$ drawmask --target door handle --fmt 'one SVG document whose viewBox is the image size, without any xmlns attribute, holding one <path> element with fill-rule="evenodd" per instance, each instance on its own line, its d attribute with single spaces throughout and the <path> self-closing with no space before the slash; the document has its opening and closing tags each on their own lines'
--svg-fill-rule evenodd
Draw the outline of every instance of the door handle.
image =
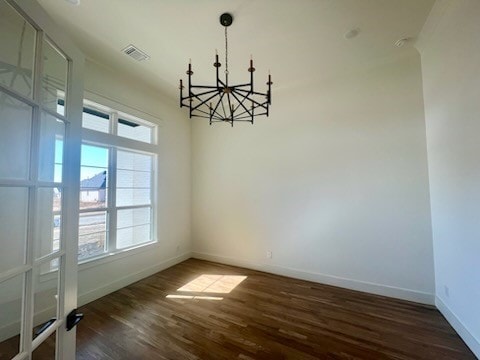
<svg viewBox="0 0 480 360">
<path fill-rule="evenodd" d="M 78 313 L 77 310 L 79 309 L 75 309 L 71 311 L 67 317 L 66 326 L 67 331 L 70 331 L 74 327 L 82 320 L 84 316 L 82 313 Z"/>
</svg>

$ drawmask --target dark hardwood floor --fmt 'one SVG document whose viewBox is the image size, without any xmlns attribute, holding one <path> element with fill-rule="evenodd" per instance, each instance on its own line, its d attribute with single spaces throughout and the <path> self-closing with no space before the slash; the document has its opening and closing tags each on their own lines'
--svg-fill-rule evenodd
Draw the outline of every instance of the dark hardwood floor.
<svg viewBox="0 0 480 360">
<path fill-rule="evenodd" d="M 433 307 L 244 269 L 193 259 L 184 262 L 95 301 L 81 308 L 86 317 L 77 327 L 77 359 L 130 359 L 381 359 L 475 359 L 475 357 L 439 312 Z M 48 355 L 42 356 L 42 349 L 38 349 L 38 359 L 49 359 Z M 50 344 L 44 344 L 45 351 L 52 351 Z"/>
</svg>

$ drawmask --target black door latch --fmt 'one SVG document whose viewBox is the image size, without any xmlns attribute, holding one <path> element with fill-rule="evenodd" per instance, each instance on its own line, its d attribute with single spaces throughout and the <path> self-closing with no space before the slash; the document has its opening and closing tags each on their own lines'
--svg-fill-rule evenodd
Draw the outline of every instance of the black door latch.
<svg viewBox="0 0 480 360">
<path fill-rule="evenodd" d="M 67 317 L 66 322 L 66 327 L 67 331 L 70 331 L 74 327 L 82 320 L 84 316 L 82 313 L 78 313 L 77 310 L 79 309 L 75 309 L 71 311 Z"/>
</svg>

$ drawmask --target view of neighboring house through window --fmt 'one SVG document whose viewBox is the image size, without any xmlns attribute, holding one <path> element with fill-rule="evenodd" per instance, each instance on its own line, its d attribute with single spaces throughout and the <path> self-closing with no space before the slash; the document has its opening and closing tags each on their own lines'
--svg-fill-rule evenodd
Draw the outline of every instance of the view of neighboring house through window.
<svg viewBox="0 0 480 360">
<path fill-rule="evenodd" d="M 81 154 L 80 206 L 79 229 L 79 251 L 78 256 L 79 260 L 103 254 L 107 249 L 107 220 L 108 216 L 107 201 L 107 181 L 109 150 L 108 148 L 93 145 L 83 144 Z"/>
<path fill-rule="evenodd" d="M 155 126 L 146 121 L 86 100 L 82 120 L 83 130 L 82 139 L 80 193 L 79 244 L 78 257 L 79 261 L 84 261 L 156 241 L 154 233 L 155 203 L 154 199 L 155 167 L 157 152 Z M 59 107 L 64 105 L 59 101 Z"/>
</svg>

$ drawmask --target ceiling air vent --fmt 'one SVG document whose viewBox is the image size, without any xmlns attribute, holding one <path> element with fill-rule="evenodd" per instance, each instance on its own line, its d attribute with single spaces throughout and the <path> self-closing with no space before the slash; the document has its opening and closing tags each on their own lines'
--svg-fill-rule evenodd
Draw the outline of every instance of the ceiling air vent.
<svg viewBox="0 0 480 360">
<path fill-rule="evenodd" d="M 142 61 L 147 60 L 151 57 L 133 45 L 130 44 L 125 48 L 121 51 L 123 52 L 127 55 L 138 61 Z"/>
</svg>

